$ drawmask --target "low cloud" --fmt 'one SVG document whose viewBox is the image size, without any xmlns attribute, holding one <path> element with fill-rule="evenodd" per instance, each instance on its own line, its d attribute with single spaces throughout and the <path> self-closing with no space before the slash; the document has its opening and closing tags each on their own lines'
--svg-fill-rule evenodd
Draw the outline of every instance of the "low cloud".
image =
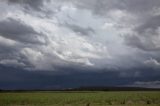
<svg viewBox="0 0 160 106">
<path fill-rule="evenodd" d="M 134 84 L 134 86 L 140 87 L 144 87 L 155 88 L 160 88 L 160 81 L 136 81 Z"/>
</svg>

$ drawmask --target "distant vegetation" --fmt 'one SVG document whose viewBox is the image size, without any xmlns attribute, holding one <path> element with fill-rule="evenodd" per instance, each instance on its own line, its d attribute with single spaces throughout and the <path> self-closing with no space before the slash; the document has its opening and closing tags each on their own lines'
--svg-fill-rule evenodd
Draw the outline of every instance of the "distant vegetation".
<svg viewBox="0 0 160 106">
<path fill-rule="evenodd" d="M 129 106 L 160 106 L 160 91 L 111 91 L 107 92 L 101 91 L 36 91 L 28 92 L 30 91 L 26 92 L 1 92 L 0 95 L 0 106 L 111 106 L 124 106 L 122 105 Z"/>
<path fill-rule="evenodd" d="M 103 87 L 99 86 L 88 86 L 86 87 L 71 88 L 57 89 L 52 88 L 44 89 L 20 89 L 10 90 L 0 89 L 0 92 L 25 92 L 40 91 L 160 91 L 160 88 L 150 88 L 136 87 L 107 87 L 103 86 L 105 87 L 101 86 Z"/>
<path fill-rule="evenodd" d="M 96 87 L 93 86 L 89 87 L 82 87 L 70 89 L 67 90 L 80 91 L 160 91 L 160 88 L 149 88 L 135 87 L 104 87 L 94 86 Z"/>
</svg>

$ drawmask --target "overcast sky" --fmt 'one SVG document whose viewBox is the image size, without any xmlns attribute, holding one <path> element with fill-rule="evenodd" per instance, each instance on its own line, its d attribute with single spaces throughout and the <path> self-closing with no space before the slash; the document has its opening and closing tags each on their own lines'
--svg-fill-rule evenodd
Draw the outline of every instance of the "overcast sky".
<svg viewBox="0 0 160 106">
<path fill-rule="evenodd" d="M 0 0 L 0 89 L 15 89 L 56 88 L 88 86 L 131 86 L 154 87 L 160 87 L 160 0 Z"/>
</svg>

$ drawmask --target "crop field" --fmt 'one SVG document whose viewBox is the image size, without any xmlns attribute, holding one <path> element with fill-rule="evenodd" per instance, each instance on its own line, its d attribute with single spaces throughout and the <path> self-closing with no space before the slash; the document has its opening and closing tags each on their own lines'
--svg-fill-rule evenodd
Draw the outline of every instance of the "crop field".
<svg viewBox="0 0 160 106">
<path fill-rule="evenodd" d="M 118 91 L 114 92 L 108 91 L 110 92 L 94 91 L 95 92 L 88 91 L 79 91 L 81 92 L 75 91 L 70 92 L 62 91 L 38 91 L 36 92 L 1 92 L 0 95 L 0 106 L 160 106 L 160 91 Z"/>
</svg>

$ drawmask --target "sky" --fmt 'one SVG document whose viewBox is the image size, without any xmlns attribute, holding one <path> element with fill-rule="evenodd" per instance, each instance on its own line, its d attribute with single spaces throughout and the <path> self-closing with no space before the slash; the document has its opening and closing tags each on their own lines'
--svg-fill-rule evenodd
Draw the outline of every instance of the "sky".
<svg viewBox="0 0 160 106">
<path fill-rule="evenodd" d="M 126 86 L 147 87 L 160 88 L 160 0 L 0 0 L 0 77 L 0 89 L 50 89 L 69 88 L 85 86 Z"/>
</svg>

